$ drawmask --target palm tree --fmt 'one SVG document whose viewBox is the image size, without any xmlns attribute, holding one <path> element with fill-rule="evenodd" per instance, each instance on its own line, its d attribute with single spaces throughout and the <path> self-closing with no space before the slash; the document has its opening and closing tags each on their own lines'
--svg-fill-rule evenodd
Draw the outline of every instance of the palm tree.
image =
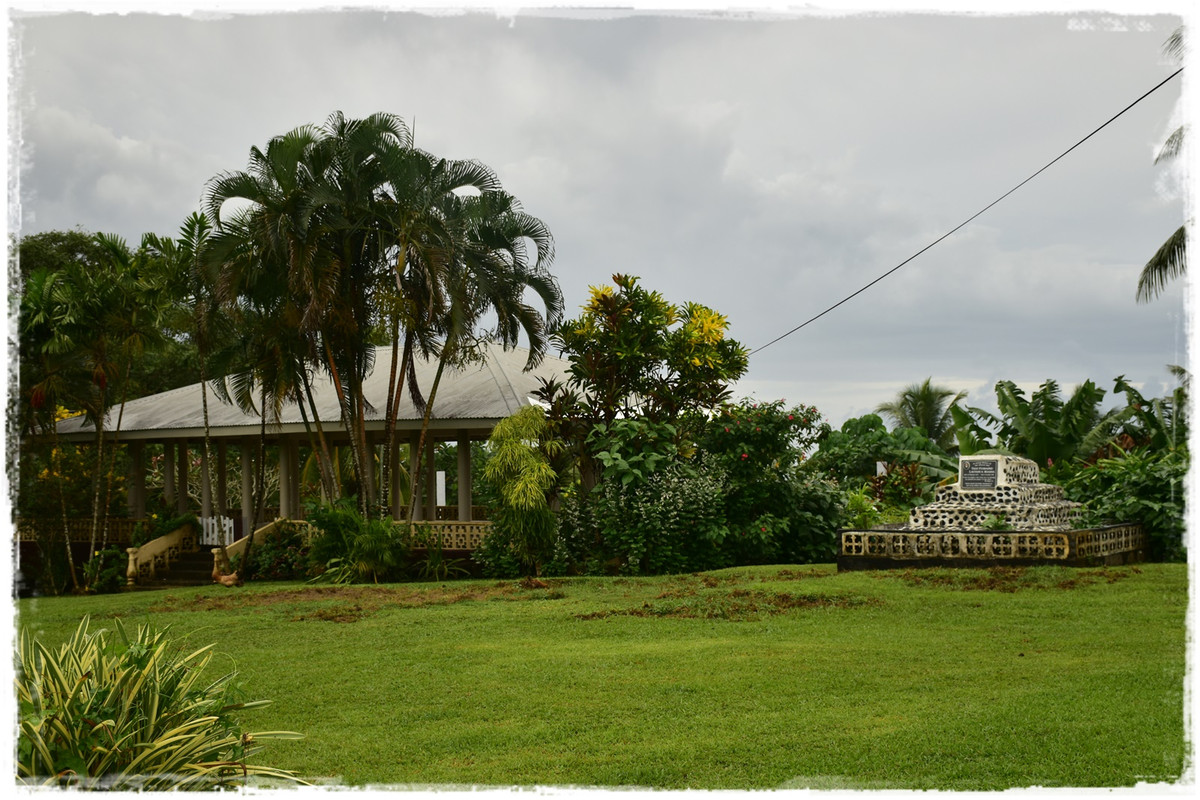
<svg viewBox="0 0 1200 800">
<path fill-rule="evenodd" d="M 436 327 L 442 337 L 438 351 L 438 366 L 424 410 L 421 431 L 414 460 L 412 502 L 415 508 L 421 461 L 437 390 L 447 364 L 461 365 L 485 356 L 486 341 L 495 340 L 505 348 L 515 346 L 524 334 L 530 346 L 525 369 L 531 369 L 541 361 L 549 345 L 549 330 L 560 321 L 564 306 L 560 290 L 547 269 L 554 258 L 553 239 L 546 224 L 523 211 L 514 197 L 498 190 L 472 197 L 447 196 L 440 205 L 456 248 L 443 273 L 443 292 L 447 303 Z M 496 327 L 490 331 L 479 331 L 481 320 L 490 312 L 496 315 Z M 526 291 L 532 291 L 545 308 L 544 313 L 525 302 Z M 530 264 L 527 242 L 533 243 L 537 259 Z"/>
<path fill-rule="evenodd" d="M 216 298 L 214 265 L 210 253 L 210 244 L 213 228 L 209 218 L 199 213 L 193 213 L 182 223 L 178 240 L 149 234 L 143 237 L 143 247 L 151 257 L 157 260 L 161 273 L 160 279 L 165 289 L 175 294 L 185 321 L 179 328 L 189 331 L 197 347 L 202 406 L 203 440 L 205 493 L 210 497 L 216 496 L 212 490 L 212 451 L 208 397 L 210 376 L 208 360 L 221 339 L 229 335 L 228 320 Z M 217 543 L 223 553 L 227 543 L 221 534 Z"/>
<path fill-rule="evenodd" d="M 1146 302 L 1158 296 L 1169 282 L 1186 274 L 1187 265 L 1186 242 L 1186 227 L 1182 226 L 1171 235 L 1142 269 L 1137 285 L 1136 298 L 1138 302 Z M 1180 126 L 1169 135 L 1155 159 L 1155 163 L 1172 159 L 1182 150 L 1185 126 Z M 1164 52 L 1181 61 L 1184 53 L 1183 30 L 1181 26 L 1175 30 L 1164 45 Z"/>
<path fill-rule="evenodd" d="M 546 269 L 553 252 L 548 230 L 503 193 L 493 171 L 476 162 L 439 159 L 412 147 L 411 134 L 400 118 L 383 113 L 355 121 L 335 112 L 321 127 L 305 126 L 270 141 L 264 151 L 252 148 L 248 171 L 224 173 L 211 180 L 206 197 L 207 212 L 216 221 L 222 302 L 289 314 L 299 335 L 298 361 L 284 372 L 295 377 L 286 395 L 309 407 L 318 434 L 324 484 L 331 498 L 338 497 L 330 453 L 311 402 L 310 377 L 313 370 L 326 372 L 336 392 L 353 468 L 361 486 L 360 509 L 365 514 L 377 500 L 374 461 L 365 436 L 368 410 L 361 386 L 374 363 L 376 339 L 383 330 L 393 343 L 387 406 L 387 453 L 394 452 L 395 416 L 401 384 L 406 378 L 416 406 L 428 408 L 415 381 L 413 361 L 418 353 L 440 359 L 440 368 L 468 357 L 480 318 L 490 309 L 498 314 L 497 338 L 508 347 L 524 332 L 531 342 L 531 364 L 546 351 L 546 319 L 555 319 L 562 305 L 556 285 Z M 546 318 L 523 300 L 529 288 L 546 303 Z M 527 264 L 526 241 L 535 242 L 537 263 Z M 223 220 L 222 209 L 235 201 L 243 210 Z M 468 187 L 477 197 L 459 197 Z M 391 483 L 384 472 L 383 492 Z"/>
<path fill-rule="evenodd" d="M 416 379 L 414 358 L 418 351 L 428 359 L 437 351 L 437 317 L 446 309 L 445 276 L 456 248 L 456 233 L 451 229 L 445 205 L 462 192 L 486 192 L 500 189 L 500 182 L 492 170 L 476 161 L 439 159 L 424 151 L 411 147 L 404 149 L 390 148 L 384 155 L 389 178 L 381 196 L 381 213 L 391 240 L 391 281 L 381 285 L 380 304 L 388 320 L 388 332 L 392 347 L 385 415 L 385 453 L 395 453 L 396 417 L 401 385 L 406 379 L 414 406 L 422 409 L 427 405 Z M 389 505 L 391 458 L 384 460 L 381 487 L 385 510 Z"/>
<path fill-rule="evenodd" d="M 955 425 L 951 409 L 965 399 L 967 393 L 932 385 L 930 377 L 922 383 L 910 385 L 901 390 L 894 401 L 878 405 L 875 412 L 890 417 L 894 428 L 923 428 L 931 440 L 948 453 L 956 449 Z"/>
<path fill-rule="evenodd" d="M 161 307 L 145 289 L 145 260 L 140 253 L 132 253 L 121 238 L 99 233 L 95 238 L 102 256 L 94 261 L 67 260 L 55 269 L 37 270 L 30 278 L 23 316 L 26 344 L 37 347 L 32 356 L 41 367 L 37 380 L 28 385 L 30 406 L 40 410 L 35 419 L 46 420 L 45 409 L 55 410 L 59 403 L 82 411 L 95 430 L 90 553 L 107 547 L 107 506 L 111 498 L 115 463 L 110 455 L 106 471 L 106 446 L 111 432 L 114 456 L 134 362 L 160 338 Z M 114 429 L 107 430 L 109 412 L 118 401 L 120 406 Z"/>
<path fill-rule="evenodd" d="M 319 200 L 324 190 L 319 181 L 328 157 L 322 145 L 323 134 L 307 125 L 270 140 L 264 150 L 251 147 L 248 171 L 222 173 L 213 178 L 206 189 L 205 210 L 217 224 L 211 248 L 217 267 L 217 297 L 238 320 L 243 336 L 222 359 L 234 368 L 231 390 L 242 409 L 256 408 L 266 418 L 277 420 L 285 402 L 296 401 L 304 409 L 312 367 L 318 360 L 314 325 L 304 323 L 314 307 L 312 275 L 320 271 L 322 225 Z M 316 423 L 323 485 L 337 497 L 332 478 L 331 455 L 317 418 Z M 234 214 L 221 214 L 227 203 L 238 208 Z"/>
</svg>

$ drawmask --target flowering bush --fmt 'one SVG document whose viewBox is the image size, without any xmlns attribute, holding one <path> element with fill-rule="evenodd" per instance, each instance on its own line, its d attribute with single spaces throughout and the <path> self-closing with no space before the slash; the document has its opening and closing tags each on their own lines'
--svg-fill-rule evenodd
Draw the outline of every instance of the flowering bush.
<svg viewBox="0 0 1200 800">
<path fill-rule="evenodd" d="M 724 501 L 729 538 L 723 545 L 724 560 L 736 564 L 827 560 L 833 556 L 833 541 L 836 523 L 841 513 L 841 500 L 835 485 L 819 477 L 801 475 L 799 468 L 823 429 L 819 411 L 813 406 L 787 407 L 782 400 L 763 403 L 746 401 L 725 407 L 709 424 L 698 446 L 724 467 L 729 479 Z"/>
</svg>

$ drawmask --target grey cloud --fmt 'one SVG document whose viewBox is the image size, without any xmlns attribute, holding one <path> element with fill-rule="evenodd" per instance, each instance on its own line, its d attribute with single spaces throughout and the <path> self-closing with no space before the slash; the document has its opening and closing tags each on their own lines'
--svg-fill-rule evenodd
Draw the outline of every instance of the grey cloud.
<svg viewBox="0 0 1200 800">
<path fill-rule="evenodd" d="M 1128 17 L 1125 33 L 1108 32 L 1086 15 L 1011 16 L 922 15 L 740 21 L 647 14 L 606 20 L 526 15 L 503 21 L 490 12 L 443 18 L 401 13 L 347 12 L 242 16 L 218 21 L 166 16 L 50 15 L 19 22 L 24 69 L 15 88 L 25 110 L 31 162 L 21 176 L 27 230 L 81 226 L 137 237 L 146 229 L 171 233 L 195 207 L 205 182 L 219 170 L 243 168 L 249 147 L 338 109 L 357 116 L 385 109 L 415 122 L 417 144 L 442 156 L 478 158 L 494 167 L 529 212 L 545 219 L 557 238 L 557 272 L 573 314 L 591 285 L 628 271 L 675 301 L 701 301 L 730 316 L 735 338 L 758 347 L 872 280 L 973 214 L 1170 72 L 1159 48 L 1178 20 L 1163 16 Z M 996 379 L 1077 381 L 1090 377 L 1109 386 L 1117 373 L 1168 385 L 1162 365 L 1175 358 L 1184 317 L 1181 287 L 1148 307 L 1132 302 L 1137 270 L 1181 220 L 1189 187 L 1163 192 L 1180 174 L 1152 163 L 1154 148 L 1175 117 L 1181 87 L 1176 81 L 959 233 L 829 316 L 753 357 L 748 383 L 786 387 L 796 403 L 829 398 L 828 416 L 874 407 L 911 381 L 943 374 L 990 390 Z"/>
</svg>

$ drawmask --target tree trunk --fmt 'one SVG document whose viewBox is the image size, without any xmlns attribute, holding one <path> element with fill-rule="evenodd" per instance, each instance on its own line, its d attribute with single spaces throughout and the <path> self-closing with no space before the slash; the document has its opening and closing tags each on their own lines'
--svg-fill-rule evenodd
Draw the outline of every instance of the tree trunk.
<svg viewBox="0 0 1200 800">
<path fill-rule="evenodd" d="M 330 348 L 327 342 L 325 348 L 326 361 L 339 402 L 344 427 L 348 435 L 353 466 L 361 484 L 364 475 L 361 464 L 361 458 L 366 456 L 359 452 L 359 439 L 357 435 L 357 429 L 361 420 L 355 421 L 353 408 L 341 382 L 339 373 Z M 360 493 L 359 502 L 359 509 L 363 511 L 364 502 Z"/>
</svg>

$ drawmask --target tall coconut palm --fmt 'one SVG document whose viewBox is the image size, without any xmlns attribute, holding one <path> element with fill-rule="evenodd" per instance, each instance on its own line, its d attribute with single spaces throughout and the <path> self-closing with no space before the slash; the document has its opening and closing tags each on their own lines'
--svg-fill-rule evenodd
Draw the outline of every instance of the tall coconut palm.
<svg viewBox="0 0 1200 800">
<path fill-rule="evenodd" d="M 1146 302 L 1158 296 L 1171 281 L 1186 274 L 1187 266 L 1186 237 L 1186 226 L 1182 226 L 1173 233 L 1141 270 L 1135 296 L 1138 302 Z M 1155 163 L 1173 159 L 1181 152 L 1184 142 L 1185 126 L 1180 126 L 1169 135 L 1155 159 Z M 1183 27 L 1175 30 L 1164 45 L 1164 52 L 1177 60 L 1182 60 L 1184 53 Z"/>
<path fill-rule="evenodd" d="M 877 405 L 876 412 L 889 418 L 895 427 L 903 428 L 918 427 L 924 429 L 927 435 L 944 450 L 950 453 L 955 446 L 955 425 L 951 409 L 966 398 L 967 392 L 955 392 L 951 389 L 932 385 L 930 377 L 922 383 L 914 383 L 901 390 L 894 401 Z"/>
</svg>

